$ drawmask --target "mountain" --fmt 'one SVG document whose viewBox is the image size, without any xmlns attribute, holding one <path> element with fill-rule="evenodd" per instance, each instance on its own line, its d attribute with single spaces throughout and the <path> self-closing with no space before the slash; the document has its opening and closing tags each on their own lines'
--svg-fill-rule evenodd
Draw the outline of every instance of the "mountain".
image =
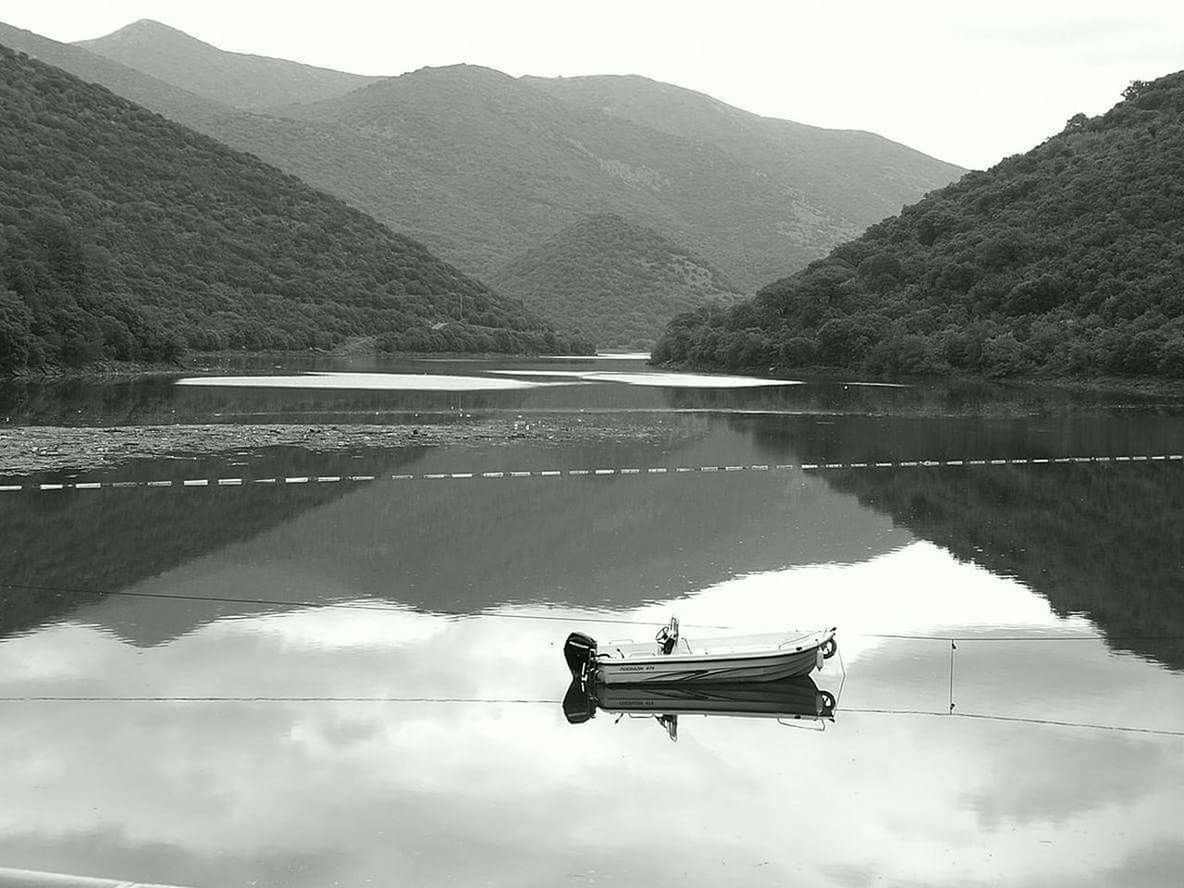
<svg viewBox="0 0 1184 888">
<path fill-rule="evenodd" d="M 809 203 L 830 208 L 855 232 L 899 211 L 901 207 L 936 186 L 956 179 L 966 171 L 869 132 L 825 129 L 781 119 L 763 117 L 735 107 L 701 93 L 636 75 L 541 78 L 528 77 L 523 80 L 555 97 L 681 138 L 710 144 L 747 165 L 786 192 L 799 192 Z"/>
<path fill-rule="evenodd" d="M 789 371 L 819 366 L 875 375 L 963 374 L 993 376 L 1028 375 L 1068 378 L 1099 375 L 1182 378 L 1184 369 L 1184 71 L 1149 83 L 1136 81 L 1124 93 L 1124 101 L 1097 118 L 1075 115 L 1061 132 L 1035 148 L 931 194 L 794 275 L 767 286 L 754 298 L 725 311 L 705 310 L 676 318 L 656 348 L 657 360 L 700 366 Z"/>
<path fill-rule="evenodd" d="M 731 302 L 740 297 L 715 268 L 653 230 L 629 222 L 613 214 L 599 214 L 573 224 L 511 262 L 489 280 L 496 290 L 506 295 L 521 298 L 529 309 L 565 328 L 580 330 L 600 347 L 629 347 L 648 350 L 667 322 L 677 313 L 693 309 L 717 298 Z"/>
<path fill-rule="evenodd" d="M 816 229 L 843 225 L 825 211 L 772 187 L 762 176 L 711 146 L 682 139 L 558 100 L 501 72 L 475 66 L 461 65 L 418 71 L 380 82 L 337 99 L 285 109 L 285 114 L 338 135 L 332 142 L 360 166 L 339 165 L 340 176 L 369 182 L 372 167 L 394 164 L 400 181 L 375 190 L 363 208 L 394 227 L 404 227 L 468 269 L 488 277 L 514 257 L 588 214 L 611 211 L 653 228 L 708 259 L 728 274 L 748 275 L 764 256 L 789 248 L 801 261 L 821 251 L 824 241 Z M 366 165 L 358 149 L 366 144 L 379 161 Z M 438 195 L 455 195 L 455 201 L 440 202 Z"/>
<path fill-rule="evenodd" d="M 415 71 L 325 99 L 303 89 L 293 105 L 268 104 L 266 114 L 221 114 L 200 118 L 162 103 L 148 106 L 276 165 L 340 197 L 398 231 L 404 231 L 467 271 L 487 278 L 537 243 L 589 215 L 610 211 L 643 224 L 704 257 L 744 290 L 800 267 L 876 219 L 959 175 L 962 170 L 869 134 L 799 128 L 808 135 L 762 166 L 718 137 L 704 138 L 693 126 L 681 131 L 603 111 L 575 97 L 485 68 L 459 65 Z M 106 37 L 85 46 L 134 66 L 188 92 L 257 110 L 265 104 L 245 102 L 208 72 L 232 65 L 209 46 L 198 53 L 174 48 L 190 38 L 149 22 L 134 26 L 144 47 L 115 55 Z M 703 97 L 701 133 L 712 133 L 713 101 Z M 812 182 L 825 172 L 833 189 Z M 774 150 L 762 148 L 749 152 L 762 158 Z M 168 66 L 142 60 L 166 56 Z"/>
<path fill-rule="evenodd" d="M 95 54 L 148 74 L 200 96 L 243 109 L 256 110 L 299 102 L 316 101 L 342 95 L 377 79 L 280 59 L 224 51 L 156 21 L 139 20 L 103 37 L 75 43 Z"/>
<path fill-rule="evenodd" d="M 560 340 L 549 327 L 404 237 L 295 178 L 54 68 L 0 46 L 0 283 L 0 373 L 30 367 L 85 364 L 97 359 L 168 360 L 182 348 L 254 348 L 329 347 L 349 337 L 378 336 L 380 347 L 406 350 L 565 351 L 582 344 Z"/>
<path fill-rule="evenodd" d="M 81 48 L 49 39 L 32 32 L 0 22 L 0 44 L 62 69 L 87 82 L 101 84 L 116 94 L 188 125 L 196 121 L 233 112 L 229 106 L 203 97 Z"/>
</svg>

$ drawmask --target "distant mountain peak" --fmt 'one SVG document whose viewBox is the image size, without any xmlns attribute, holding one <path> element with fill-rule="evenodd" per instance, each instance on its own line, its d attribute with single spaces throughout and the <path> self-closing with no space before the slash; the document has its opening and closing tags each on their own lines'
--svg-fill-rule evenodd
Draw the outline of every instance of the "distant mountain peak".
<svg viewBox="0 0 1184 888">
<path fill-rule="evenodd" d="M 141 18 L 105 36 L 84 41 L 77 41 L 80 46 L 99 40 L 108 41 L 135 42 L 154 41 L 165 39 L 184 42 L 214 48 L 211 44 L 205 42 L 181 30 L 153 19 Z"/>
<path fill-rule="evenodd" d="M 123 29 L 135 38 L 108 37 L 83 44 L 91 55 L 126 68 L 123 74 L 56 52 L 59 64 L 228 143 L 257 155 L 364 210 L 394 228 L 412 234 L 470 272 L 486 277 L 584 215 L 610 210 L 643 222 L 710 261 L 743 291 L 784 276 L 963 171 L 878 137 L 850 134 L 757 116 L 692 90 L 631 74 L 553 79 L 514 76 L 476 64 L 439 65 L 387 78 L 363 77 L 277 59 L 221 51 L 149 19 Z M 191 110 L 183 95 L 155 97 L 154 83 L 132 84 L 127 74 L 141 73 L 190 96 L 231 108 Z"/>
<path fill-rule="evenodd" d="M 477 65 L 471 63 L 461 62 L 445 65 L 433 66 L 427 65 L 408 73 L 414 74 L 427 73 L 437 73 L 478 74 L 495 76 L 499 78 L 515 79 L 501 71 L 487 66 Z"/>
<path fill-rule="evenodd" d="M 310 102 L 337 97 L 373 82 L 376 78 L 266 56 L 226 51 L 176 28 L 152 19 L 140 19 L 102 37 L 76 42 L 76 46 L 149 75 L 198 95 L 247 110 L 263 110 L 301 102 Z"/>
</svg>

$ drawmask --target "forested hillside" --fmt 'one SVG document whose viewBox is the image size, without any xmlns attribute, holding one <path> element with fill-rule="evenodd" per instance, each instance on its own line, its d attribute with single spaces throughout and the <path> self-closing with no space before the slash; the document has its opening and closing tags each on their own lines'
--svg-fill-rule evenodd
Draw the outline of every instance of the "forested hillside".
<svg viewBox="0 0 1184 888">
<path fill-rule="evenodd" d="M 327 187 L 339 193 L 364 181 L 359 206 L 392 226 L 416 233 L 439 252 L 486 278 L 517 256 L 589 214 L 613 212 L 654 229 L 700 255 L 743 284 L 757 273 L 800 266 L 856 228 L 831 206 L 813 204 L 798 193 L 779 188 L 755 170 L 711 145 L 686 139 L 563 101 L 498 71 L 466 64 L 421 70 L 379 82 L 336 99 L 288 108 L 283 113 L 332 136 L 329 145 L 344 158 Z M 295 171 L 304 168 L 293 144 L 270 144 Z M 397 174 L 375 180 L 373 169 L 392 168 Z"/>
<path fill-rule="evenodd" d="M 311 104 L 282 106 L 247 100 L 228 78 L 243 65 L 277 61 L 226 53 L 156 23 L 136 23 L 134 52 L 113 37 L 86 42 L 91 49 L 142 69 L 195 97 L 222 103 L 222 110 L 195 109 L 172 94 L 137 101 L 241 150 L 245 150 L 336 195 L 394 229 L 409 234 L 466 271 L 488 278 L 517 256 L 588 215 L 611 211 L 647 226 L 705 258 L 745 290 L 800 267 L 876 219 L 956 177 L 960 169 L 870 134 L 820 130 L 780 121 L 795 133 L 767 165 L 710 134 L 718 113 L 705 96 L 696 127 L 677 131 L 605 110 L 489 69 L 461 65 L 416 71 L 327 99 L 312 90 L 292 99 Z M 54 62 L 80 74 L 95 67 L 81 46 L 70 46 L 79 56 Z M 756 138 L 753 156 L 769 156 L 763 144 L 774 137 L 755 128 L 744 130 L 738 141 Z M 278 89 L 280 68 L 266 68 L 257 76 Z M 109 72 L 95 79 L 120 92 Z M 732 108 L 739 120 L 754 117 Z"/>
<path fill-rule="evenodd" d="M 491 283 L 500 293 L 523 299 L 528 308 L 560 326 L 580 331 L 600 347 L 620 347 L 648 350 L 672 316 L 715 300 L 734 301 L 740 297 L 716 269 L 651 229 L 635 225 L 613 214 L 600 214 L 574 224 L 513 261 L 491 278 Z"/>
<path fill-rule="evenodd" d="M 869 132 L 827 129 L 781 119 L 763 117 L 686 88 L 632 75 L 606 75 L 573 77 L 522 78 L 534 86 L 565 101 L 685 139 L 712 145 L 758 172 L 772 191 L 799 194 L 811 204 L 834 208 L 855 233 L 895 212 L 927 191 L 956 179 L 965 171 Z"/>
<path fill-rule="evenodd" d="M 278 348 L 331 347 L 352 336 L 377 335 L 384 347 L 414 350 L 564 351 L 585 346 L 558 338 L 548 326 L 431 255 L 426 249 L 288 175 L 56 69 L 0 46 L 0 373 L 31 367 L 84 364 L 98 359 L 169 360 L 184 348 Z"/>
<path fill-rule="evenodd" d="M 27 30 L 16 28 L 0 21 L 0 44 L 62 69 L 87 82 L 101 84 L 116 94 L 187 125 L 192 126 L 197 121 L 224 114 L 237 113 L 227 105 L 201 96 L 81 48 L 49 39 Z"/>
<path fill-rule="evenodd" d="M 787 370 L 820 367 L 891 376 L 951 373 L 992 376 L 1041 375 L 1064 378 L 1100 375 L 1184 378 L 1184 72 L 1148 83 L 1134 82 L 1116 107 L 1095 119 L 1076 114 L 1062 132 L 1027 153 L 1011 157 L 986 172 L 974 172 L 877 225 L 796 275 L 779 280 L 729 311 L 707 310 L 676 318 L 655 350 L 657 360 L 707 367 Z"/>
<path fill-rule="evenodd" d="M 78 46 L 206 98 L 247 110 L 258 110 L 298 102 L 316 101 L 341 95 L 372 82 L 375 78 L 301 64 L 287 60 L 224 51 L 173 28 L 152 20 L 139 20 L 103 37 L 77 42 Z"/>
</svg>

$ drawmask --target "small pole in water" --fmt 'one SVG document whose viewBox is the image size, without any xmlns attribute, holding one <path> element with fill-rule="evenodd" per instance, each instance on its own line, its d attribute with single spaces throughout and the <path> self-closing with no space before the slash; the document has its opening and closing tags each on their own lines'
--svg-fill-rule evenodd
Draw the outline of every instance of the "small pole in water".
<svg viewBox="0 0 1184 888">
<path fill-rule="evenodd" d="M 953 696 L 954 677 L 956 644 L 953 639 L 950 639 L 951 650 L 950 655 L 949 686 L 949 710 L 951 714 L 955 707 Z"/>
</svg>

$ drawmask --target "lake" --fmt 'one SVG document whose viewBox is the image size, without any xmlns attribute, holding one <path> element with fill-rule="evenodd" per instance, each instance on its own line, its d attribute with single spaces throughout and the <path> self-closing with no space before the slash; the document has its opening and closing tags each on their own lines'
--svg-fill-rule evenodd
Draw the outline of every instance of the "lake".
<svg viewBox="0 0 1184 888">
<path fill-rule="evenodd" d="M 632 359 L 378 361 L 331 359 L 284 363 L 254 359 L 186 379 L 0 384 L 0 447 L 23 455 L 0 473 L 0 866 L 191 886 L 656 884 L 660 885 L 1180 885 L 1184 866 L 1184 403 L 1165 398 L 976 385 L 885 387 L 848 381 L 673 378 Z M 782 687 L 755 696 L 764 718 L 644 697 L 569 724 L 562 642 L 572 629 L 606 640 L 647 639 L 674 613 L 688 636 L 837 625 L 840 654 L 815 675 L 802 707 L 781 706 Z M 38 441 L 86 435 L 94 449 L 63 454 Z M 833 713 L 814 708 L 814 688 L 836 699 Z M 410 428 L 414 443 L 383 438 L 386 427 Z M 675 742 L 657 717 L 679 709 Z"/>
</svg>

